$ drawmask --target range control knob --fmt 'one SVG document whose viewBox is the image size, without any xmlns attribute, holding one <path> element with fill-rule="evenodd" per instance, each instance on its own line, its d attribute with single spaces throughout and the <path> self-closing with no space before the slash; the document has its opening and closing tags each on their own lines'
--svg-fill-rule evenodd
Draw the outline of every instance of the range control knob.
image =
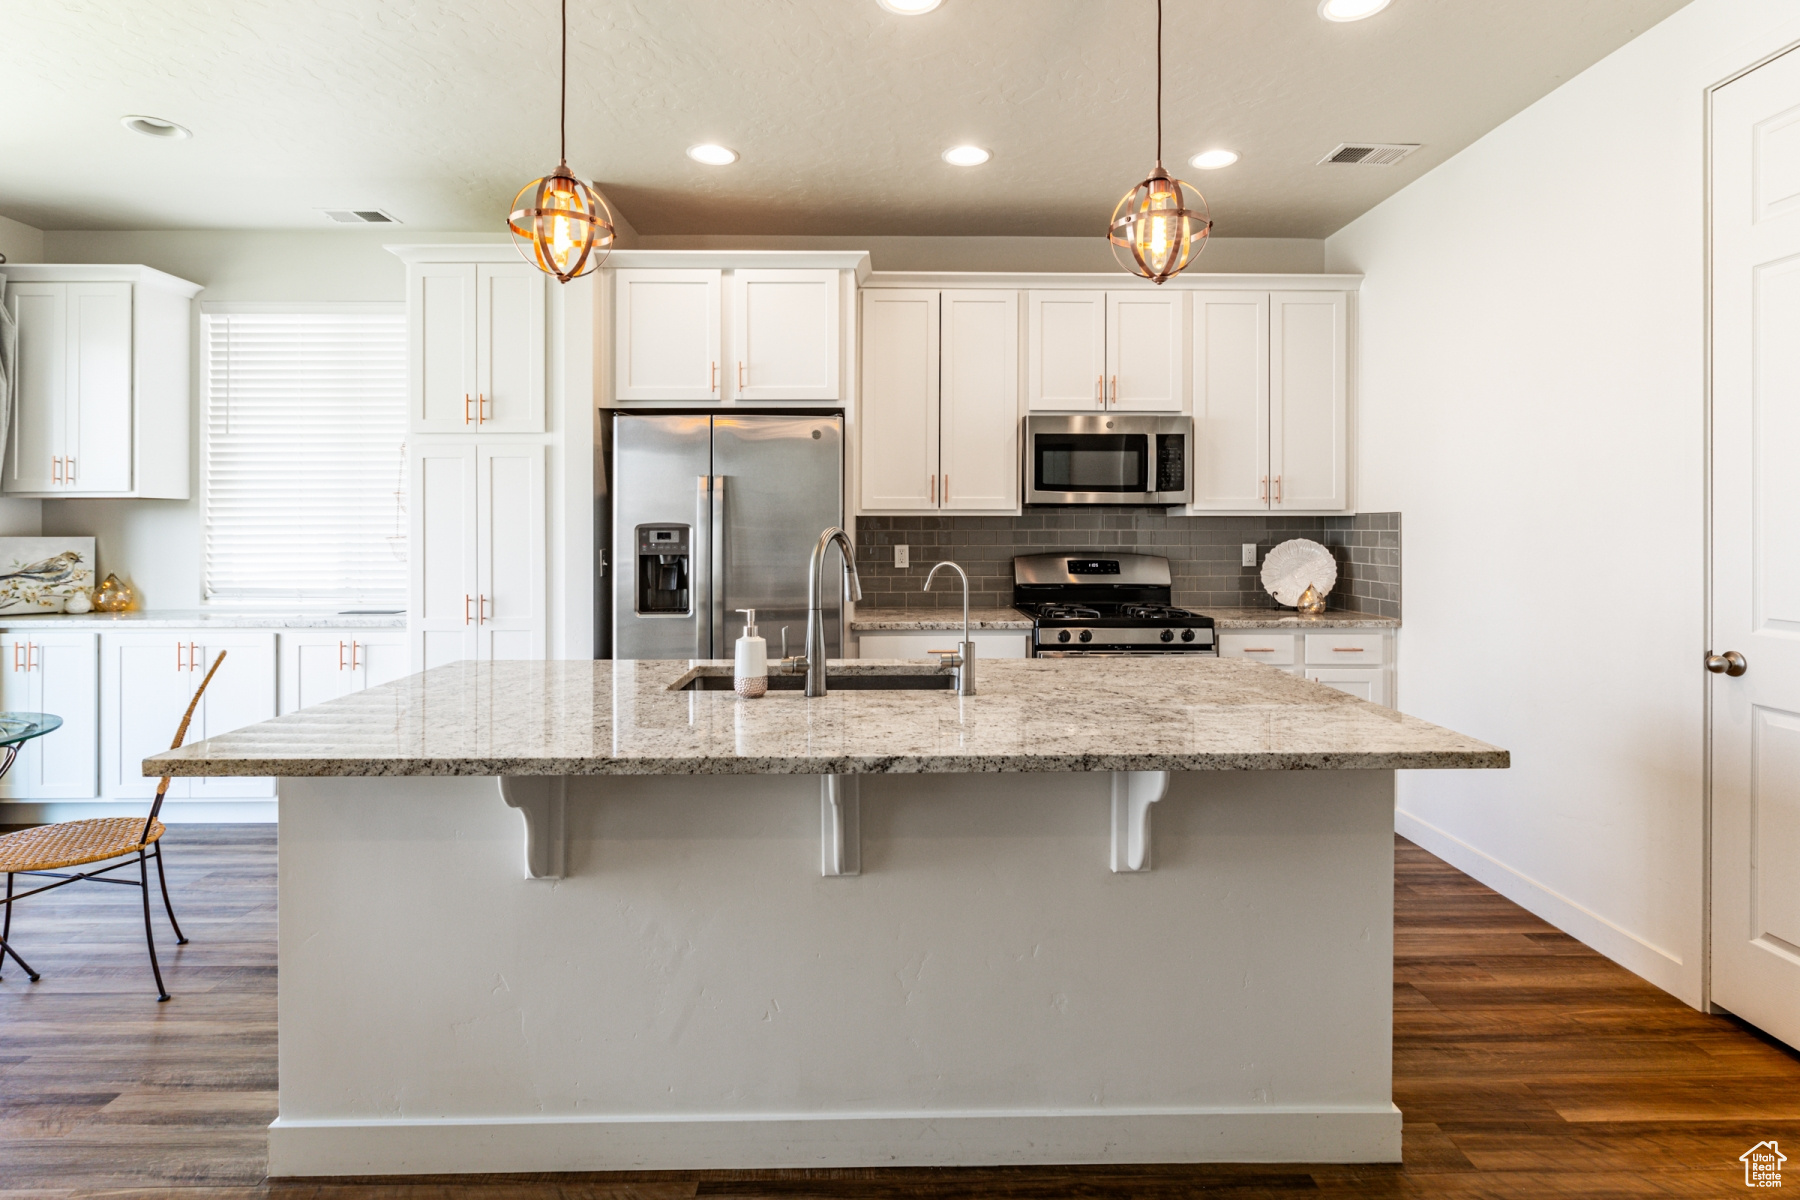
<svg viewBox="0 0 1800 1200">
<path fill-rule="evenodd" d="M 1191 629 L 1184 629 L 1181 634 L 1181 640 L 1184 642 L 1192 642 L 1195 637 L 1195 632 Z"/>
<path fill-rule="evenodd" d="M 1084 629 L 1079 632 L 1079 640 L 1084 643 L 1091 642 L 1093 635 L 1091 630 Z"/>
<path fill-rule="evenodd" d="M 1057 638 L 1058 642 L 1067 643 L 1070 639 L 1070 632 L 1066 629 L 1058 631 Z"/>
<path fill-rule="evenodd" d="M 1160 640 L 1165 643 L 1174 641 L 1174 634 L 1172 630 L 1168 629 L 1163 629 L 1160 634 Z"/>
</svg>

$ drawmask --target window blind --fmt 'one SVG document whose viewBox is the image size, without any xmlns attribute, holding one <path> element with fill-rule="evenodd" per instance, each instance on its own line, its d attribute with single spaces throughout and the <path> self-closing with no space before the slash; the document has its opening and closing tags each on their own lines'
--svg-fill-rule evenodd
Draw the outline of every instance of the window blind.
<svg viewBox="0 0 1800 1200">
<path fill-rule="evenodd" d="M 207 369 L 203 499 L 205 598 L 210 601 L 298 604 L 307 608 L 346 604 L 399 607 L 404 604 L 407 582 L 405 447 L 406 425 L 406 324 L 404 314 L 254 313 L 204 316 Z"/>
</svg>

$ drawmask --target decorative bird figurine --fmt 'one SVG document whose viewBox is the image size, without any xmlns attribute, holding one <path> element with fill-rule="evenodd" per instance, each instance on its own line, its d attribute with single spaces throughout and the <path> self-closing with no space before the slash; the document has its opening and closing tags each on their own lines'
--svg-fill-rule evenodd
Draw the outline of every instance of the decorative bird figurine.
<svg viewBox="0 0 1800 1200">
<path fill-rule="evenodd" d="M 23 566 L 8 572 L 0 572 L 0 581 L 19 579 L 46 586 L 70 582 L 75 576 L 83 560 L 80 552 L 66 551 L 50 558 Z"/>
</svg>

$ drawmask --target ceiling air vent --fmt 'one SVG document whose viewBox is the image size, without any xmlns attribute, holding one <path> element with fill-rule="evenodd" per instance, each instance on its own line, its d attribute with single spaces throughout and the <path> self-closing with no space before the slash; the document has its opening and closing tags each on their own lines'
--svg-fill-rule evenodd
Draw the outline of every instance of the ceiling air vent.
<svg viewBox="0 0 1800 1200">
<path fill-rule="evenodd" d="M 322 214 L 336 223 L 375 224 L 400 223 L 397 218 L 384 211 L 378 210 L 321 209 Z"/>
<path fill-rule="evenodd" d="M 1393 165 L 1419 148 L 1419 144 L 1342 143 L 1318 162 L 1318 164 Z"/>
</svg>

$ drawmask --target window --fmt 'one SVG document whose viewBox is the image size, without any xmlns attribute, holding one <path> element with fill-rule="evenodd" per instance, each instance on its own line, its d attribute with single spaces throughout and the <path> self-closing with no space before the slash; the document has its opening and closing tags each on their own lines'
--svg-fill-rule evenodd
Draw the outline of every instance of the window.
<svg viewBox="0 0 1800 1200">
<path fill-rule="evenodd" d="M 402 607 L 407 587 L 405 448 L 406 323 L 404 313 L 206 313 L 203 324 L 206 361 L 203 507 L 205 600 L 222 603 Z"/>
</svg>

